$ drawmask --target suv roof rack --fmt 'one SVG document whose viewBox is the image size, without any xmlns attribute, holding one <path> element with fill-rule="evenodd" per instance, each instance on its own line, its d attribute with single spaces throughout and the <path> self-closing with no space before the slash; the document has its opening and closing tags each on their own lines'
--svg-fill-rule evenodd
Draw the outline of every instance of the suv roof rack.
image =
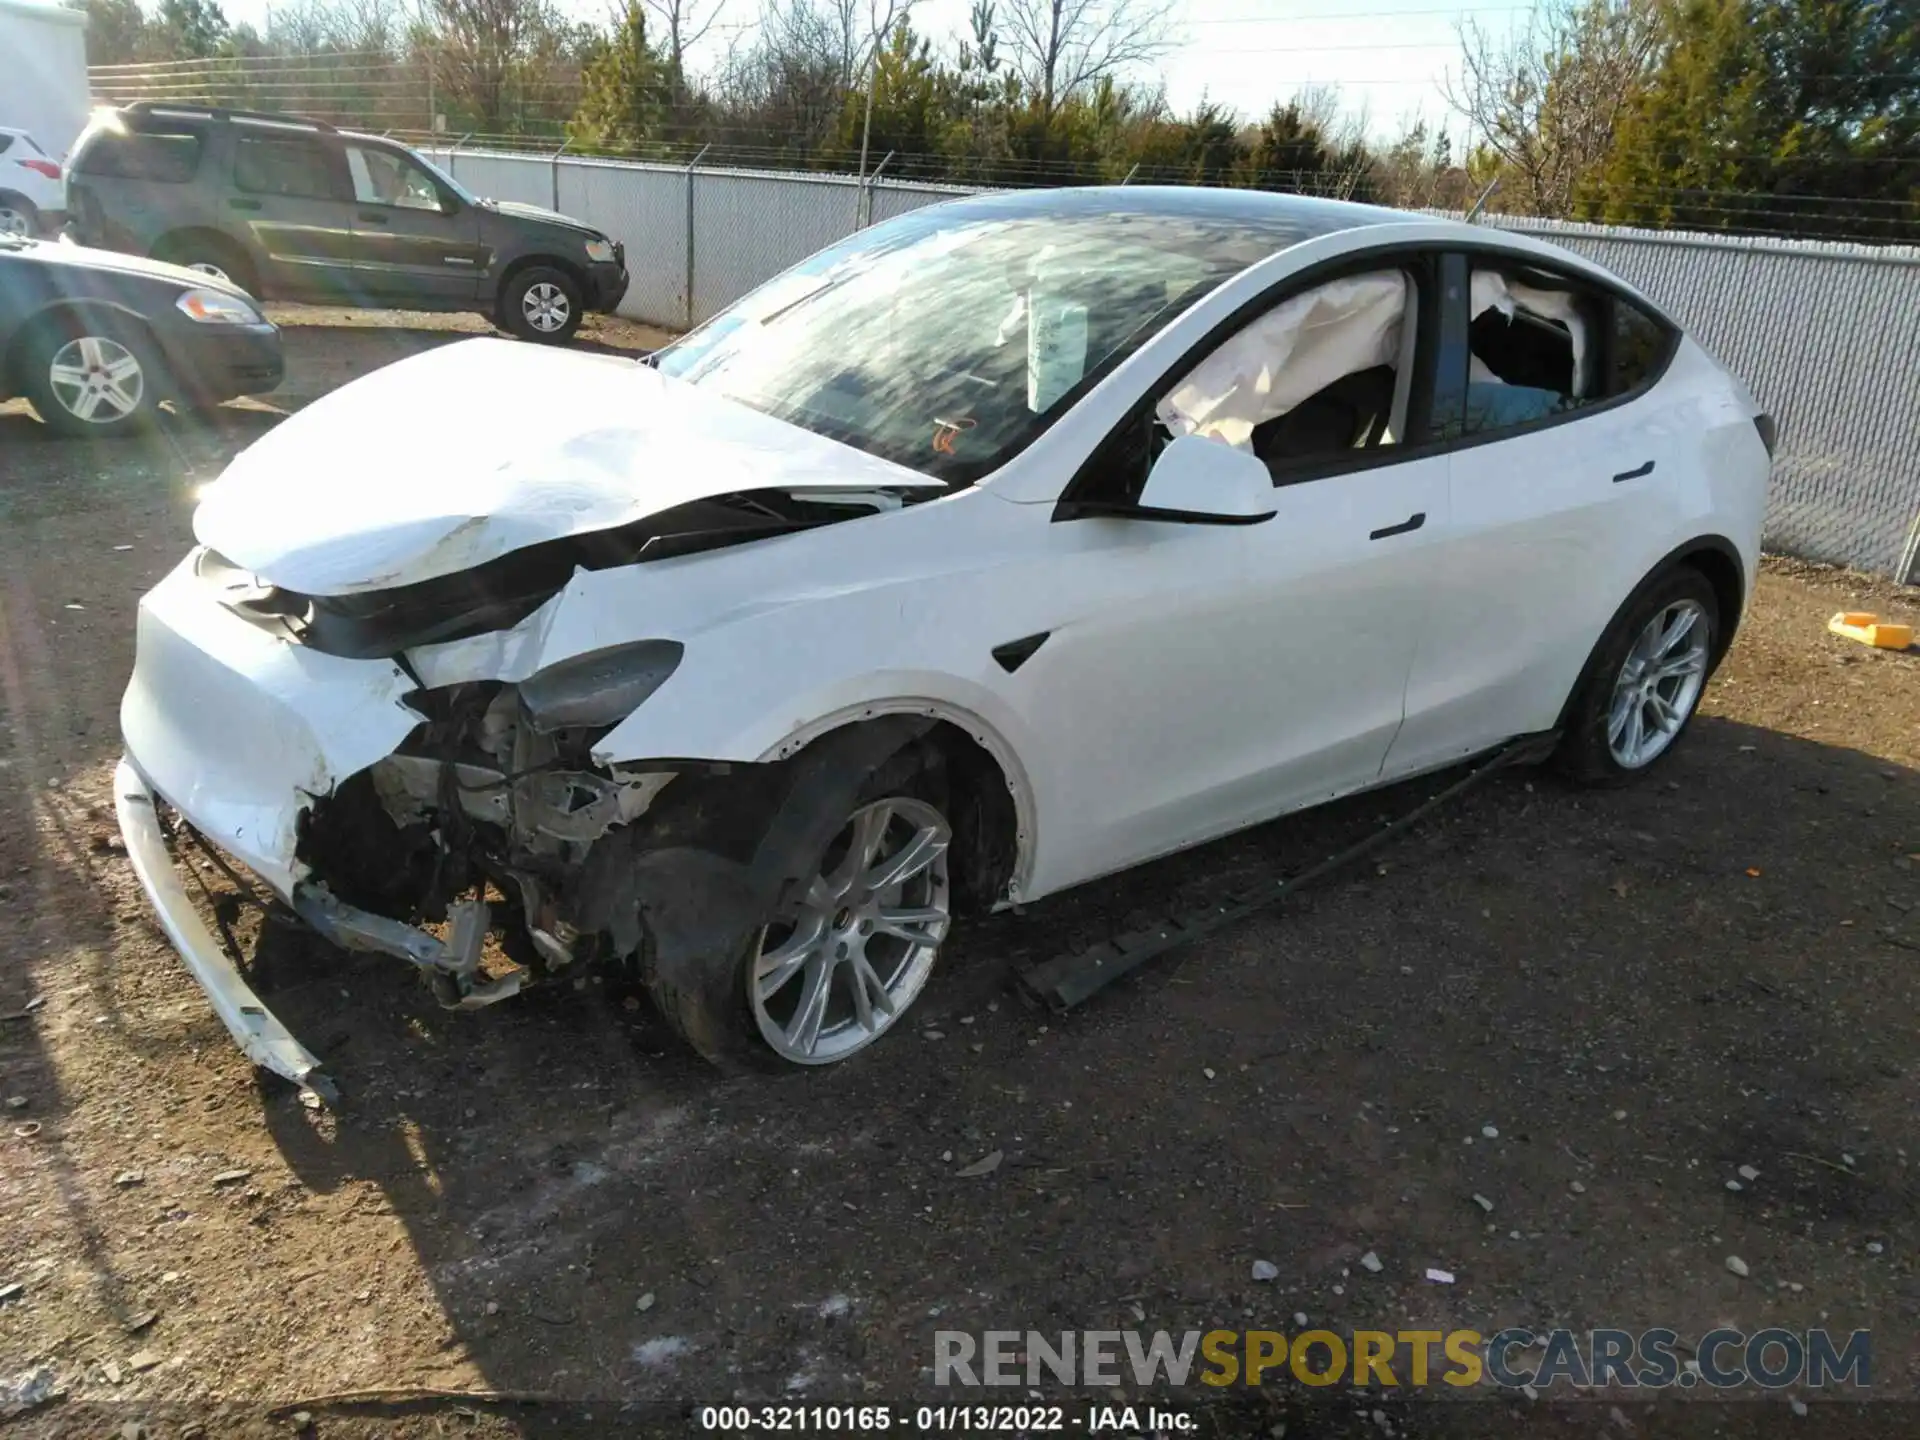
<svg viewBox="0 0 1920 1440">
<path fill-rule="evenodd" d="M 218 121 L 261 121 L 292 126 L 301 126 L 328 133 L 335 133 L 336 127 L 325 121 L 283 112 L 271 112 L 213 106 L 191 102 L 174 102 L 162 100 L 141 99 L 122 107 L 125 111 L 136 114 L 166 114 L 177 113 L 205 117 Z"/>
</svg>

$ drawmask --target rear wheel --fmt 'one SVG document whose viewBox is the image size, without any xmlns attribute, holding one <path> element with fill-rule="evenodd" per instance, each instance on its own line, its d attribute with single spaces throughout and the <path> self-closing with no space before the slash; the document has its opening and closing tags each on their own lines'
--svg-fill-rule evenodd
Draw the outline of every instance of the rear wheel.
<svg viewBox="0 0 1920 1440">
<path fill-rule="evenodd" d="M 41 221 L 37 208 L 25 198 L 11 192 L 0 192 L 0 235 L 32 237 L 40 233 Z"/>
<path fill-rule="evenodd" d="M 1649 769 L 1670 751 L 1691 723 L 1717 651 L 1720 621 L 1714 588 L 1697 570 L 1684 566 L 1652 580 L 1624 607 L 1602 641 L 1569 706 L 1565 734 L 1556 763 L 1572 778 L 1588 784 L 1620 784 Z"/>
<path fill-rule="evenodd" d="M 708 1059 L 725 1066 L 769 1070 L 833 1064 L 859 1052 L 896 1026 L 924 990 L 952 922 L 949 858 L 953 828 L 911 766 L 886 766 L 857 797 L 844 823 L 821 855 L 796 915 L 761 929 L 729 965 L 730 976 L 697 992 L 665 985 L 651 971 L 646 980 L 657 1006 L 672 1026 Z"/>
<path fill-rule="evenodd" d="M 133 330 L 83 318 L 60 325 L 45 325 L 30 337 L 23 351 L 22 387 L 43 421 L 62 434 L 79 437 L 114 438 L 141 428 L 150 421 L 163 386 L 163 372 L 147 339 Z"/>
<path fill-rule="evenodd" d="M 503 327 L 520 339 L 543 343 L 566 343 L 577 330 L 583 317 L 584 299 L 577 281 L 560 269 L 536 265 L 513 276 L 501 294 L 498 318 Z"/>
<path fill-rule="evenodd" d="M 195 234 L 170 238 L 156 248 L 155 257 L 236 286 L 252 295 L 258 295 L 258 283 L 251 264 L 243 251 L 229 241 L 213 236 Z"/>
</svg>

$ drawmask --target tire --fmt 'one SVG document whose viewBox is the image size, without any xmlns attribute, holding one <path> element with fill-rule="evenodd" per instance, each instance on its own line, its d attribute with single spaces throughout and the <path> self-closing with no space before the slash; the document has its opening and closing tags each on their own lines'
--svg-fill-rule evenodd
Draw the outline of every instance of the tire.
<svg viewBox="0 0 1920 1440">
<path fill-rule="evenodd" d="M 1714 589 L 1703 574 L 1690 566 L 1680 566 L 1648 580 L 1623 606 L 1594 653 L 1568 705 L 1555 765 L 1576 783 L 1601 786 L 1623 784 L 1644 774 L 1671 752 L 1690 725 L 1719 653 L 1721 619 Z"/>
<path fill-rule="evenodd" d="M 723 1069 L 786 1073 L 843 1062 L 899 1026 L 923 990 L 952 924 L 952 887 L 947 866 L 953 831 L 928 774 L 911 752 L 885 764 L 856 794 L 846 821 L 829 841 L 813 872 L 830 892 L 804 907 L 800 921 L 760 927 L 738 954 L 718 958 L 707 982 L 692 987 L 667 983 L 652 964 L 642 965 L 643 979 L 660 1015 L 692 1048 Z M 868 893 L 857 881 L 862 868 L 848 864 L 856 837 L 873 843 L 867 876 L 895 862 L 913 866 L 900 881 Z M 810 1042 L 800 1013 L 817 984 L 825 1002 Z M 880 929 L 889 912 L 907 934 Z"/>
<path fill-rule="evenodd" d="M 250 296 L 258 296 L 258 282 L 252 264 L 243 250 L 231 242 L 215 236 L 189 235 L 163 241 L 155 250 L 154 257 L 235 284 Z"/>
<path fill-rule="evenodd" d="M 52 430 L 76 438 L 117 438 L 140 431 L 151 423 L 158 400 L 167 389 L 165 370 L 148 338 L 130 327 L 84 316 L 39 326 L 27 339 L 22 349 L 20 386 L 42 419 Z"/>
<path fill-rule="evenodd" d="M 584 299 L 578 282 L 567 273 L 555 267 L 533 266 L 514 274 L 500 295 L 497 322 L 517 338 L 538 343 L 561 344 L 568 342 L 579 328 L 584 312 Z"/>
<path fill-rule="evenodd" d="M 42 222 L 38 211 L 31 201 L 12 192 L 0 192 L 0 235 L 35 237 L 41 233 Z"/>
</svg>

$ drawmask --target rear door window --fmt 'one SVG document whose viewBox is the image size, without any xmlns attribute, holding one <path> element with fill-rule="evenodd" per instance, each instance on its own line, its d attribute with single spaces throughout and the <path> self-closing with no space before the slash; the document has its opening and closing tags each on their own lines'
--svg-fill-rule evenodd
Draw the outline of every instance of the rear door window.
<svg viewBox="0 0 1920 1440">
<path fill-rule="evenodd" d="M 236 187 L 248 193 L 327 200 L 348 199 L 332 154 L 321 142 L 302 136 L 241 134 L 236 137 L 233 176 Z"/>
<path fill-rule="evenodd" d="M 1656 380 L 1670 354 L 1675 336 L 1669 327 L 1623 297 L 1555 271 L 1522 263 L 1499 264 L 1475 257 L 1469 287 L 1464 435 L 1481 435 L 1526 428 L 1635 391 Z"/>
<path fill-rule="evenodd" d="M 79 173 L 107 177 L 170 183 L 185 183 L 197 172 L 204 141 L 201 133 L 184 127 L 178 130 L 147 130 L 123 133 L 99 132 L 84 144 L 74 166 Z"/>
</svg>

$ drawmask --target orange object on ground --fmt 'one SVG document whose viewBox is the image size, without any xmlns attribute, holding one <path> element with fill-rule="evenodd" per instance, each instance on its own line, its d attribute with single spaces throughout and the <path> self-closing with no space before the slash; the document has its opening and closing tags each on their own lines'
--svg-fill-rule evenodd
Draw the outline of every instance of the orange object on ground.
<svg viewBox="0 0 1920 1440">
<path fill-rule="evenodd" d="M 1827 625 L 1831 632 L 1874 647 L 1899 650 L 1908 648 L 1913 643 L 1913 626 L 1901 623 L 1880 622 L 1876 614 L 1866 612 L 1844 612 L 1834 615 Z"/>
</svg>

